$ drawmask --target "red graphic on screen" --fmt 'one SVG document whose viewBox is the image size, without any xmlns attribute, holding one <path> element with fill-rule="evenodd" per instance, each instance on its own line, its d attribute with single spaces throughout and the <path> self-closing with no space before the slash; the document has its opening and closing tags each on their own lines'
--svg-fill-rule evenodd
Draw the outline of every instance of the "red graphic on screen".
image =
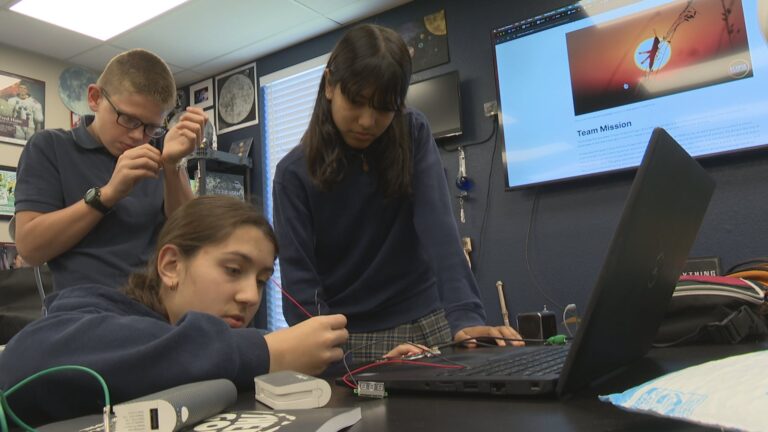
<svg viewBox="0 0 768 432">
<path fill-rule="evenodd" d="M 566 34 L 575 114 L 579 115 L 677 93 L 751 77 L 752 67 L 745 27 L 742 3 L 738 0 L 686 0 L 677 2 L 614 21 L 597 25 Z"/>
</svg>

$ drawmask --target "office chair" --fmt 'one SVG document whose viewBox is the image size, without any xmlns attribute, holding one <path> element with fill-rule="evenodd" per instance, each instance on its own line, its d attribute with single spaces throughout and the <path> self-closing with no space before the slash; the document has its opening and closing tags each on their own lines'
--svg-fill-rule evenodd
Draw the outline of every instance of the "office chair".
<svg viewBox="0 0 768 432">
<path fill-rule="evenodd" d="M 41 301 L 41 314 L 44 318 L 47 314 L 47 309 L 45 305 L 45 299 L 46 295 L 43 284 L 40 266 L 33 266 L 33 272 L 35 280 L 35 284 L 39 294 Z M 15 242 L 15 214 L 11 219 L 9 223 L 9 234 L 12 240 Z"/>
</svg>

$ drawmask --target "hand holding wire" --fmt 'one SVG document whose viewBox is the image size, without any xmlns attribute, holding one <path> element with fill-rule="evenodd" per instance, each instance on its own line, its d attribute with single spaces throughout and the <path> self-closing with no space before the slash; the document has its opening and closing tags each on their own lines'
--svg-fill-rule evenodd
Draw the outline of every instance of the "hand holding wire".
<svg viewBox="0 0 768 432">
<path fill-rule="evenodd" d="M 507 326 L 475 326 L 462 329 L 454 336 L 454 342 L 463 341 L 468 341 L 465 346 L 472 347 L 477 345 L 472 338 L 481 337 L 489 337 L 495 340 L 498 346 L 506 346 L 509 340 L 513 346 L 524 346 L 525 344 L 519 333 L 511 327 Z"/>
<path fill-rule="evenodd" d="M 331 363 L 342 359 L 343 353 L 341 347 L 347 340 L 349 335 L 346 326 L 347 320 L 343 315 L 337 314 L 310 318 L 291 327 L 285 328 L 265 335 L 270 357 L 270 372 L 285 370 L 293 370 L 310 375 L 315 375 L 321 372 Z"/>
<path fill-rule="evenodd" d="M 383 356 L 383 360 L 400 358 L 406 360 L 413 360 L 426 357 L 429 358 L 440 354 L 439 348 L 430 348 L 423 345 L 410 342 L 406 342 L 406 343 L 399 345 Z"/>
</svg>

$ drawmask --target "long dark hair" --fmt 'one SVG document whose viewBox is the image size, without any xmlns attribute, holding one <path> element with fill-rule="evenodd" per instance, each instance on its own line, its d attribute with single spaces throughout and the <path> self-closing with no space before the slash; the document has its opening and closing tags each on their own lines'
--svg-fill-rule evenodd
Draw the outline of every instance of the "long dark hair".
<svg viewBox="0 0 768 432">
<path fill-rule="evenodd" d="M 218 196 L 201 196 L 190 201 L 176 210 L 167 221 L 159 233 L 156 248 L 144 272 L 133 273 L 123 291 L 127 295 L 166 317 L 166 310 L 160 298 L 160 291 L 162 284 L 157 268 L 158 255 L 163 246 L 170 244 L 177 246 L 183 258 L 191 258 L 204 246 L 217 244 L 224 241 L 238 228 L 245 225 L 257 227 L 271 242 L 277 255 L 278 250 L 276 237 L 272 228 L 261 212 L 252 205 L 230 197 Z"/>
<path fill-rule="evenodd" d="M 333 50 L 320 83 L 313 113 L 308 127 L 301 141 L 305 151 L 310 176 L 323 190 L 327 190 L 342 179 L 346 168 L 346 145 L 332 118 L 330 101 L 325 96 L 326 83 L 332 86 L 340 85 L 341 93 L 349 100 L 360 100 L 366 91 L 371 90 L 370 103 L 373 109 L 396 112 L 390 125 L 366 151 L 366 157 L 378 174 L 380 187 L 386 197 L 410 195 L 412 188 L 412 165 L 410 132 L 404 116 L 405 98 L 410 82 L 412 66 L 409 52 L 402 38 L 393 30 L 376 25 L 367 24 L 354 27 L 344 35 Z"/>
</svg>

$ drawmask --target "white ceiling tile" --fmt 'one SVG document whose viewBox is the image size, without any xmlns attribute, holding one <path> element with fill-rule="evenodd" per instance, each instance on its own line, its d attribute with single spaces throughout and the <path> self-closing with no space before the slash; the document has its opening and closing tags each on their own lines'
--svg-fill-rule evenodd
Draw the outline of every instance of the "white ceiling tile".
<svg viewBox="0 0 768 432">
<path fill-rule="evenodd" d="M 285 28 L 291 28 L 316 18 L 317 14 L 295 3 L 283 0 L 228 0 L 216 2 L 212 0 L 196 0 L 114 38 L 113 42 L 119 45 L 131 47 L 143 47 L 152 46 L 155 52 L 168 62 L 187 68 L 202 64 L 212 59 L 234 51 L 266 37 Z"/>
<path fill-rule="evenodd" d="M 97 46 L 102 42 L 99 40 L 46 23 L 6 9 L 0 9 L 0 40 L 4 43 L 25 50 L 35 52 L 50 57 L 65 60 L 72 56 Z"/>
<path fill-rule="evenodd" d="M 186 69 L 169 63 L 167 63 L 172 73 L 175 74 L 184 70 Z"/>
<path fill-rule="evenodd" d="M 174 77 L 176 84 L 177 88 L 180 88 L 202 80 L 210 76 L 210 75 L 203 74 L 190 70 L 184 70 L 179 72 L 174 73 Z"/>
<path fill-rule="evenodd" d="M 300 42 L 339 28 L 339 24 L 324 18 L 317 18 L 294 28 L 286 28 L 281 32 L 272 35 L 257 42 L 227 54 L 207 63 L 194 68 L 195 71 L 212 75 L 224 72 L 228 69 L 245 63 L 254 59 L 262 57 Z M 222 65 L 227 65 L 222 69 Z"/>
<path fill-rule="evenodd" d="M 357 21 L 384 11 L 412 1 L 413 0 L 311 0 L 296 0 L 296 1 L 317 12 L 337 22 L 344 24 Z"/>
<path fill-rule="evenodd" d="M 125 51 L 125 49 L 106 44 L 102 44 L 102 45 L 73 57 L 69 59 L 69 61 L 89 68 L 100 73 L 106 66 L 109 61 L 115 56 Z"/>
<path fill-rule="evenodd" d="M 129 48 L 145 48 L 161 56 L 170 66 L 179 86 L 190 84 L 215 75 L 340 27 L 338 23 L 353 22 L 407 2 L 411 0 L 192 0 L 106 42 L 101 41 L 7 10 L 17 0 L 0 0 L 0 43 L 27 51 L 62 60 L 100 72 L 112 57 Z"/>
<path fill-rule="evenodd" d="M 343 24 L 347 24 L 359 21 L 400 5 L 410 2 L 412 0 L 361 0 L 354 2 L 346 2 L 344 6 L 324 14 L 329 18 L 335 21 Z"/>
</svg>

